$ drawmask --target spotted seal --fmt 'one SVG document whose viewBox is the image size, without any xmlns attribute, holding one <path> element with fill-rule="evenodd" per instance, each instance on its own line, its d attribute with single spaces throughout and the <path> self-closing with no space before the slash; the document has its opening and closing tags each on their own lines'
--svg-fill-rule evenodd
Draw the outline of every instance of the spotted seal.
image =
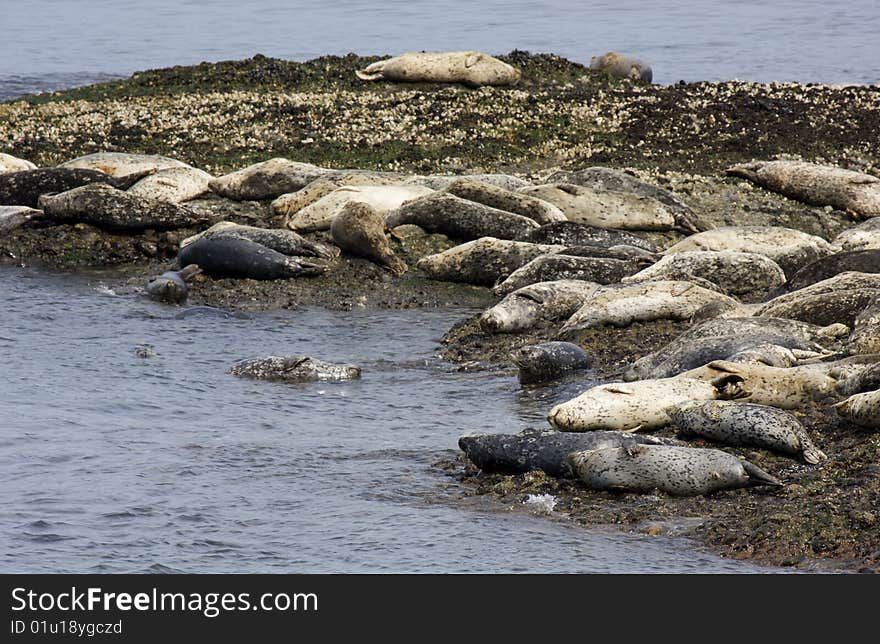
<svg viewBox="0 0 880 644">
<path fill-rule="evenodd" d="M 318 177 L 297 191 L 283 194 L 271 202 L 271 207 L 276 216 L 289 217 L 302 209 L 343 186 L 385 186 L 401 184 L 405 179 L 405 175 L 399 173 L 357 170 L 348 170 L 328 174 Z"/>
<path fill-rule="evenodd" d="M 180 249 L 178 256 L 178 265 L 198 264 L 204 272 L 214 277 L 246 278 L 261 280 L 281 279 L 315 275 L 325 272 L 327 268 L 326 264 L 313 262 L 300 257 L 287 256 L 263 245 L 245 238 L 222 235 L 212 235 L 200 239 Z"/>
<path fill-rule="evenodd" d="M 463 177 L 446 186 L 443 191 L 469 201 L 481 203 L 496 209 L 524 216 L 534 220 L 540 225 L 548 224 L 554 222 L 567 221 L 566 217 L 558 207 L 550 203 L 532 196 L 518 192 L 507 190 L 482 181 L 467 177 Z"/>
<path fill-rule="evenodd" d="M 562 250 L 565 247 L 499 239 L 491 237 L 483 237 L 422 258 L 416 265 L 430 278 L 443 281 L 460 282 L 478 285 L 491 286 L 534 258 L 541 255 Z"/>
<path fill-rule="evenodd" d="M 251 359 L 238 362 L 231 367 L 228 373 L 236 376 L 264 380 L 298 383 L 317 381 L 339 381 L 361 378 L 361 367 L 348 364 L 335 364 L 326 362 L 307 356 L 269 356 L 263 358 Z"/>
<path fill-rule="evenodd" d="M 851 423 L 864 427 L 875 429 L 880 427 L 880 390 L 856 394 L 834 405 L 836 412 Z"/>
<path fill-rule="evenodd" d="M 210 191 L 208 183 L 215 177 L 204 171 L 193 167 L 187 166 L 183 167 L 174 167 L 161 169 L 139 180 L 127 190 L 129 194 L 137 195 L 159 201 L 175 203 L 180 203 L 194 199 Z"/>
<path fill-rule="evenodd" d="M 0 152 L 0 174 L 28 170 L 36 169 L 37 166 L 33 163 L 24 159 L 19 158 L 9 154 Z"/>
<path fill-rule="evenodd" d="M 880 217 L 872 217 L 859 224 L 840 233 L 831 243 L 832 247 L 841 251 L 850 251 L 872 249 L 880 249 Z"/>
<path fill-rule="evenodd" d="M 457 51 L 455 52 L 411 52 L 370 64 L 365 69 L 356 71 L 356 76 L 363 81 L 376 81 L 381 80 L 401 82 L 462 83 L 471 86 L 507 86 L 517 84 L 521 75 L 520 71 L 498 59 L 479 51 Z"/>
<path fill-rule="evenodd" d="M 78 157 L 64 162 L 57 166 L 61 168 L 96 170 L 115 177 L 120 177 L 140 172 L 148 173 L 162 169 L 176 167 L 187 167 L 186 163 L 175 159 L 159 155 L 138 154 L 119 152 L 98 152 Z"/>
<path fill-rule="evenodd" d="M 199 266 L 191 263 L 178 271 L 167 271 L 158 276 L 151 277 L 146 286 L 145 291 L 150 298 L 157 301 L 174 304 L 182 304 L 186 302 L 188 295 L 188 280 L 202 272 Z"/>
<path fill-rule="evenodd" d="M 437 190 L 441 190 L 464 178 L 485 183 L 510 191 L 516 191 L 521 188 L 531 185 L 529 181 L 513 175 L 501 173 L 471 173 L 462 175 L 433 174 L 421 176 L 415 176 L 405 180 L 403 183 L 421 185 Z"/>
<path fill-rule="evenodd" d="M 347 204 L 356 202 L 366 204 L 384 216 L 407 202 L 432 194 L 434 190 L 423 186 L 409 185 L 385 185 L 381 186 L 342 186 L 296 212 L 285 217 L 284 226 L 299 232 L 311 232 L 330 229 L 331 223 Z"/>
<path fill-rule="evenodd" d="M 534 283 L 516 290 L 504 297 L 502 301 L 486 310 L 479 318 L 479 323 L 482 330 L 491 333 L 515 333 L 528 330 L 546 322 L 552 322 L 567 319 L 587 301 L 601 285 L 597 283 L 581 280 L 558 280 Z"/>
<path fill-rule="evenodd" d="M 827 459 L 826 455 L 816 447 L 806 430 L 799 420 L 789 412 L 769 406 L 730 401 L 713 400 L 709 401 L 689 401 L 673 406 L 666 410 L 672 422 L 683 434 L 697 436 L 732 446 L 754 446 L 764 448 L 790 456 L 803 458 L 808 464 L 815 464 Z"/>
<path fill-rule="evenodd" d="M 343 207 L 341 211 L 333 220 L 330 228 L 333 241 L 344 251 L 369 260 L 386 268 L 394 275 L 399 276 L 406 272 L 407 266 L 402 260 L 395 256 L 385 234 L 386 225 L 384 216 L 367 204 L 358 202 L 350 202 Z"/>
<path fill-rule="evenodd" d="M 640 248 L 653 253 L 657 252 L 657 248 L 650 242 L 630 232 L 597 227 L 573 221 L 547 223 L 531 233 L 529 240 L 534 243 L 559 244 L 566 246 L 579 246 L 583 245 L 592 246 L 610 247 L 623 245 L 633 247 Z"/>
<path fill-rule="evenodd" d="M 312 164 L 292 161 L 281 157 L 257 163 L 211 180 L 208 185 L 212 191 L 224 197 L 238 201 L 274 199 L 284 194 L 299 190 L 317 178 L 338 172 L 333 170 L 319 167 Z"/>
<path fill-rule="evenodd" d="M 850 326 L 854 324 L 856 316 L 867 307 L 880 295 L 880 274 L 853 272 L 847 271 L 798 290 L 775 297 L 761 306 L 755 315 L 795 319 L 822 326 L 838 323 Z"/>
<path fill-rule="evenodd" d="M 832 277 L 844 272 L 880 273 L 880 249 L 866 249 L 862 250 L 843 251 L 822 257 L 798 270 L 785 284 L 784 291 L 789 292 L 801 289 Z"/>
<path fill-rule="evenodd" d="M 648 83 L 652 83 L 652 70 L 651 66 L 639 59 L 613 51 L 609 51 L 601 55 L 592 57 L 589 66 L 591 70 L 604 72 L 615 78 L 636 80 L 640 80 Z"/>
<path fill-rule="evenodd" d="M 42 168 L 4 174 L 0 174 L 0 205 L 15 205 L 36 208 L 41 195 L 62 193 L 76 188 L 95 183 L 104 183 L 121 190 L 126 190 L 146 176 L 149 172 L 140 172 L 117 178 L 96 170 L 87 169 L 59 168 Z"/>
<path fill-rule="evenodd" d="M 519 382 L 524 385 L 544 383 L 560 378 L 576 371 L 589 369 L 592 365 L 592 360 L 580 346 L 569 342 L 551 341 L 523 347 L 514 352 L 510 357 L 519 370 Z"/>
<path fill-rule="evenodd" d="M 292 231 L 285 229 L 271 229 L 249 226 L 226 221 L 221 221 L 202 232 L 184 239 L 180 244 L 182 248 L 204 237 L 217 236 L 222 236 L 244 238 L 286 255 L 314 257 L 329 260 L 336 259 L 340 253 L 339 249 L 335 246 L 309 240 Z"/>
<path fill-rule="evenodd" d="M 542 470 L 549 475 L 559 478 L 570 478 L 574 476 L 567 458 L 572 452 L 613 447 L 624 447 L 642 444 L 680 444 L 675 439 L 663 438 L 648 435 L 609 431 L 598 431 L 582 433 L 561 432 L 550 429 L 528 429 L 516 434 L 471 434 L 460 437 L 457 444 L 471 462 L 484 471 L 508 474 L 520 474 L 535 470 Z"/>
<path fill-rule="evenodd" d="M 43 211 L 24 206 L 0 206 L 0 233 L 7 233 L 35 219 L 40 219 L 43 215 Z"/>
<path fill-rule="evenodd" d="M 566 279 L 577 279 L 604 284 L 610 284 L 618 282 L 624 277 L 638 271 L 639 263 L 631 259 L 620 259 L 609 257 L 599 257 L 568 255 L 564 249 L 559 252 L 539 256 L 515 270 L 492 290 L 496 295 L 504 296 L 516 290 L 534 283 Z"/>
<path fill-rule="evenodd" d="M 570 466 L 578 478 L 590 489 L 624 492 L 650 492 L 656 489 L 674 496 L 690 496 L 705 495 L 720 490 L 759 486 L 781 487 L 783 483 L 757 466 L 718 449 L 654 445 L 638 445 L 630 447 L 613 448 L 576 452 L 569 456 Z"/>
</svg>

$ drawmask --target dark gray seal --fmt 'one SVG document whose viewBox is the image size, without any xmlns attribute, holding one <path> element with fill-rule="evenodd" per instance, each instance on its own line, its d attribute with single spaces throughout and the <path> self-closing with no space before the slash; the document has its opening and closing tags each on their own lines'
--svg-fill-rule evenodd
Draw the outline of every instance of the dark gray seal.
<svg viewBox="0 0 880 644">
<path fill-rule="evenodd" d="M 610 448 L 576 452 L 569 456 L 569 463 L 576 475 L 589 489 L 628 492 L 648 492 L 658 490 L 674 496 L 692 496 L 709 494 L 718 490 L 760 486 L 783 486 L 779 480 L 751 463 L 719 450 L 699 448 L 658 445 L 637 445 L 632 447 Z"/>
<path fill-rule="evenodd" d="M 576 371 L 588 369 L 592 366 L 592 360 L 581 347 L 573 343 L 560 341 L 551 341 L 521 348 L 511 355 L 512 362 L 519 368 L 519 380 L 521 384 L 535 384 L 542 383 L 557 379 Z"/>
<path fill-rule="evenodd" d="M 506 295 L 522 287 L 539 282 L 567 279 L 576 279 L 590 281 L 605 285 L 619 282 L 624 277 L 639 271 L 640 265 L 637 261 L 620 259 L 597 257 L 584 257 L 561 254 L 548 254 L 536 258 L 512 272 L 498 285 L 492 291 L 497 295 Z"/>
<path fill-rule="evenodd" d="M 151 299 L 162 302 L 176 304 L 183 304 L 188 298 L 188 280 L 202 272 L 197 264 L 185 265 L 180 271 L 167 271 L 160 275 L 151 278 L 146 286 L 146 293 Z"/>
<path fill-rule="evenodd" d="M 778 292 L 773 294 L 794 291 L 809 286 L 847 271 L 854 271 L 864 273 L 880 273 L 880 249 L 868 249 L 864 250 L 846 251 L 826 256 L 816 260 L 798 270 Z"/>
<path fill-rule="evenodd" d="M 626 231 L 602 228 L 571 221 L 555 222 L 544 225 L 530 233 L 528 241 L 544 244 L 557 244 L 567 246 L 598 246 L 607 248 L 620 245 L 637 247 L 653 253 L 657 252 L 657 248 L 650 242 L 632 233 Z"/>
<path fill-rule="evenodd" d="M 299 257 L 290 257 L 247 239 L 222 236 L 207 236 L 179 250 L 178 259 L 179 265 L 198 264 L 205 273 L 214 277 L 245 278 L 264 280 L 280 279 L 316 275 L 326 271 L 326 265 L 309 261 Z"/>
<path fill-rule="evenodd" d="M 229 371 L 231 375 L 256 379 L 299 383 L 317 381 L 339 381 L 360 378 L 362 369 L 356 365 L 327 363 L 308 356 L 269 356 L 267 357 L 247 360 L 236 363 Z"/>
<path fill-rule="evenodd" d="M 527 429 L 517 434 L 474 434 L 462 436 L 457 443 L 470 461 L 485 472 L 508 474 L 520 474 L 535 470 L 542 470 L 549 475 L 559 478 L 572 478 L 574 474 L 567 459 L 570 453 L 579 451 L 613 447 L 625 447 L 643 444 L 660 445 L 680 444 L 677 440 L 647 435 L 613 431 L 598 431 L 583 433 L 562 432 L 546 429 Z"/>
<path fill-rule="evenodd" d="M 117 178 L 97 170 L 54 167 L 0 174 L 0 205 L 16 205 L 37 208 L 39 196 L 64 192 L 80 187 L 96 183 L 104 183 L 120 190 L 126 190 L 139 180 L 152 173 L 152 171 L 143 171 Z"/>
</svg>

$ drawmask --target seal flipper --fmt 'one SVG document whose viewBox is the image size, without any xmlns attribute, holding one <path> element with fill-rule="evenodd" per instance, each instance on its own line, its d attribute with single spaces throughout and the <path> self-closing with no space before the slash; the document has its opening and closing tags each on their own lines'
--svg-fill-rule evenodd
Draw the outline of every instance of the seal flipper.
<svg viewBox="0 0 880 644">
<path fill-rule="evenodd" d="M 784 485 L 780 480 L 774 477 L 760 468 L 745 460 L 740 460 L 748 476 L 747 487 L 764 486 L 783 487 Z"/>
<path fill-rule="evenodd" d="M 189 264 L 181 269 L 179 272 L 181 278 L 186 282 L 191 278 L 197 275 L 202 273 L 201 268 L 196 264 Z"/>
<path fill-rule="evenodd" d="M 355 73 L 358 78 L 365 81 L 374 81 L 383 79 L 383 71 L 386 61 L 379 61 L 368 66 L 363 70 L 356 70 Z"/>
</svg>

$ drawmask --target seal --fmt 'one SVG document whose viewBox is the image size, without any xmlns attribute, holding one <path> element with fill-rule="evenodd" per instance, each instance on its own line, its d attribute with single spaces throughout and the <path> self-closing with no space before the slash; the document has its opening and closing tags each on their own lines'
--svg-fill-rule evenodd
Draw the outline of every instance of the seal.
<svg viewBox="0 0 880 644">
<path fill-rule="evenodd" d="M 514 475 L 540 470 L 551 476 L 559 478 L 574 478 L 567 456 L 572 452 L 615 447 L 626 447 L 643 444 L 656 445 L 680 444 L 678 440 L 647 435 L 608 431 L 598 431 L 582 433 L 561 432 L 549 429 L 534 429 L 530 428 L 516 434 L 471 434 L 460 437 L 458 444 L 469 460 L 485 472 Z"/>
<path fill-rule="evenodd" d="M 482 330 L 491 333 L 515 333 L 525 331 L 544 323 L 550 323 L 567 319 L 587 301 L 601 285 L 594 282 L 579 280 L 556 280 L 536 283 L 520 288 L 505 296 L 502 301 L 486 310 L 479 318 L 479 323 Z"/>
<path fill-rule="evenodd" d="M 852 354 L 870 354 L 880 352 L 880 296 L 874 299 L 855 317 L 852 332 L 846 344 L 846 352 Z"/>
<path fill-rule="evenodd" d="M 342 186 L 296 212 L 285 217 L 284 226 L 299 232 L 309 232 L 329 230 L 332 222 L 347 204 L 356 202 L 366 204 L 384 216 L 409 201 L 432 194 L 434 190 L 421 186 L 389 185 L 391 186 Z"/>
<path fill-rule="evenodd" d="M 524 385 L 529 385 L 543 383 L 558 379 L 576 371 L 588 369 L 592 366 L 592 360 L 580 346 L 569 342 L 551 341 L 523 347 L 512 354 L 511 359 L 519 370 L 519 382 Z"/>
<path fill-rule="evenodd" d="M 529 240 L 535 243 L 556 244 L 567 246 L 589 246 L 612 247 L 621 245 L 639 248 L 655 254 L 658 250 L 652 243 L 628 232 L 596 227 L 581 223 L 570 221 L 546 224 L 531 233 Z"/>
<path fill-rule="evenodd" d="M 387 269 L 395 276 L 399 276 L 406 272 L 407 266 L 403 261 L 395 256 L 385 234 L 386 226 L 385 217 L 369 205 L 358 202 L 350 202 L 344 206 L 339 214 L 334 218 L 330 229 L 333 241 L 344 251 L 369 260 Z"/>
<path fill-rule="evenodd" d="M 316 179 L 337 172 L 307 163 L 296 162 L 283 158 L 273 158 L 213 179 L 209 183 L 210 190 L 222 196 L 237 201 L 274 199 L 284 194 L 299 190 Z"/>
<path fill-rule="evenodd" d="M 795 200 L 817 206 L 829 206 L 863 218 L 880 216 L 880 178 L 865 173 L 847 170 L 834 166 L 797 161 L 777 160 L 773 161 L 759 161 L 735 165 L 727 169 L 727 174 L 745 178 L 756 184 Z"/>
<path fill-rule="evenodd" d="M 781 368 L 795 366 L 801 360 L 828 356 L 832 354 L 827 352 L 791 349 L 781 345 L 768 342 L 743 349 L 726 357 L 710 359 L 725 359 L 731 362 L 737 362 L 750 364 L 754 363 Z"/>
<path fill-rule="evenodd" d="M 463 178 L 490 184 L 509 191 L 515 191 L 521 188 L 532 185 L 527 181 L 513 175 L 498 173 L 477 173 L 465 175 L 443 175 L 437 174 L 411 177 L 404 182 L 410 184 L 422 185 L 437 190 L 441 190 L 453 183 Z"/>
<path fill-rule="evenodd" d="M 781 227 L 763 226 L 724 226 L 689 236 L 666 249 L 662 254 L 672 254 L 685 251 L 734 251 L 756 253 L 768 257 L 778 264 L 788 277 L 807 264 L 833 252 L 830 244 L 822 238 L 795 230 Z"/>
<path fill-rule="evenodd" d="M 572 453 L 569 457 L 571 467 L 578 477 L 589 489 L 625 492 L 651 492 L 656 489 L 673 496 L 692 496 L 705 495 L 719 490 L 761 486 L 782 487 L 782 482 L 749 462 L 717 449 L 670 446 L 637 445 L 632 447 L 610 448 Z"/>
<path fill-rule="evenodd" d="M 96 170 L 115 177 L 121 177 L 141 172 L 148 173 L 167 168 L 188 166 L 184 162 L 160 155 L 152 155 L 117 152 L 98 152 L 75 158 L 57 165 L 61 168 L 66 168 Z"/>
<path fill-rule="evenodd" d="M 500 239 L 522 240 L 529 237 L 530 233 L 539 228 L 539 224 L 531 218 L 505 211 L 461 198 L 449 193 L 439 192 L 409 201 L 387 216 L 388 225 L 393 228 L 405 224 L 414 224 L 431 233 L 440 233 L 457 240 L 471 240 L 483 237 L 494 237 Z"/>
<path fill-rule="evenodd" d="M 125 192 L 103 183 L 94 183 L 53 195 L 43 195 L 38 200 L 38 205 L 47 216 L 63 222 L 81 222 L 112 230 L 175 229 L 203 223 L 209 218 L 205 215 L 177 204 L 159 202 Z"/>
<path fill-rule="evenodd" d="M 9 154 L 0 152 L 0 174 L 14 172 L 36 169 L 37 166 L 31 162 L 14 156 Z"/>
<path fill-rule="evenodd" d="M 35 219 L 40 219 L 43 215 L 43 211 L 24 206 L 0 206 L 0 233 L 5 234 Z"/>
<path fill-rule="evenodd" d="M 852 327 L 857 315 L 872 303 L 880 294 L 880 274 L 853 272 L 844 272 L 835 276 L 795 291 L 773 298 L 759 309 L 755 315 L 787 318 L 799 320 L 822 326 L 838 323 Z"/>
<path fill-rule="evenodd" d="M 281 279 L 315 275 L 325 272 L 328 266 L 300 258 L 287 256 L 248 239 L 222 235 L 212 235 L 200 239 L 180 249 L 178 256 L 178 265 L 198 264 L 205 273 L 215 277 L 245 278 L 261 280 Z"/>
<path fill-rule="evenodd" d="M 663 427 L 669 423 L 669 418 L 665 410 L 675 404 L 689 400 L 711 400 L 720 397 L 722 388 L 729 382 L 740 380 L 736 375 L 724 374 L 713 383 L 697 378 L 669 378 L 643 381 L 632 383 L 610 383 L 592 387 L 577 397 L 552 408 L 548 417 L 549 422 L 559 430 L 579 432 L 599 429 L 625 431 L 646 431 Z"/>
<path fill-rule="evenodd" d="M 534 258 L 544 254 L 560 251 L 565 247 L 483 237 L 422 258 L 416 265 L 430 278 L 437 280 L 491 286 Z"/>
<path fill-rule="evenodd" d="M 795 273 L 788 281 L 784 290 L 788 292 L 798 290 L 845 272 L 880 273 L 880 249 L 864 249 L 866 250 L 843 251 L 826 256 L 808 264 Z"/>
<path fill-rule="evenodd" d="M 827 459 L 826 455 L 816 447 L 803 425 L 789 412 L 768 406 L 730 401 L 686 401 L 667 409 L 667 413 L 676 427 L 685 435 L 695 436 L 732 446 L 753 446 L 763 448 L 789 456 L 802 458 L 806 463 L 815 464 Z"/>
<path fill-rule="evenodd" d="M 568 220 L 558 207 L 550 203 L 532 196 L 498 187 L 488 183 L 465 177 L 457 180 L 445 187 L 442 191 L 470 201 L 477 202 L 496 209 L 524 216 L 534 220 L 540 225 Z"/>
<path fill-rule="evenodd" d="M 873 429 L 880 427 L 880 390 L 856 394 L 834 405 L 835 410 L 841 417 L 854 424 Z"/>
<path fill-rule="evenodd" d="M 275 215 L 285 217 L 290 216 L 332 192 L 336 189 L 345 186 L 384 186 L 401 184 L 405 179 L 405 175 L 398 173 L 355 170 L 348 170 L 322 176 L 312 181 L 299 190 L 281 195 L 271 202 L 271 207 Z"/>
<path fill-rule="evenodd" d="M 198 169 L 187 166 L 161 169 L 139 180 L 128 189 L 128 193 L 160 201 L 174 203 L 180 203 L 194 199 L 210 191 L 208 185 L 213 178 L 211 174 Z"/>
<path fill-rule="evenodd" d="M 457 51 L 455 52 L 428 52 L 408 53 L 377 62 L 355 72 L 358 78 L 365 81 L 383 80 L 401 82 L 453 83 L 462 83 L 473 87 L 484 86 L 509 86 L 517 83 L 521 75 L 520 71 L 498 59 L 478 51 Z"/>
<path fill-rule="evenodd" d="M 880 354 L 872 354 L 879 359 L 873 364 L 865 368 L 847 376 L 840 378 L 836 386 L 837 393 L 843 397 L 848 397 L 860 393 L 864 393 L 880 389 Z"/>
<path fill-rule="evenodd" d="M 627 326 L 636 321 L 647 321 L 661 319 L 686 320 L 698 310 L 710 302 L 719 301 L 736 305 L 736 301 L 729 297 L 686 281 L 655 281 L 599 288 L 590 300 L 567 321 L 560 331 L 560 337 L 569 337 L 582 330 L 606 325 Z"/>
<path fill-rule="evenodd" d="M 637 273 L 622 279 L 623 283 L 653 280 L 689 280 L 694 277 L 703 278 L 716 284 L 729 293 L 735 295 L 742 295 L 754 293 L 763 293 L 783 285 L 786 281 L 784 272 L 772 259 L 760 254 L 735 251 L 685 251 L 662 257 L 659 261 Z"/>
<path fill-rule="evenodd" d="M 496 295 L 503 296 L 533 283 L 566 279 L 577 279 L 604 284 L 618 283 L 624 276 L 629 275 L 638 270 L 639 264 L 633 260 L 598 257 L 584 257 L 565 254 L 564 248 L 561 252 L 539 256 L 517 269 L 492 290 Z"/>
<path fill-rule="evenodd" d="M 355 365 L 324 362 L 308 356 L 269 356 L 267 357 L 240 361 L 232 366 L 228 373 L 236 376 L 263 380 L 299 383 L 318 381 L 340 381 L 361 378 L 361 368 Z"/>
<path fill-rule="evenodd" d="M 146 293 L 151 299 L 162 302 L 174 304 L 182 304 L 186 302 L 188 295 L 188 280 L 201 273 L 201 269 L 196 264 L 190 264 L 178 271 L 167 271 L 160 275 L 150 278 L 146 286 Z"/>
<path fill-rule="evenodd" d="M 876 249 L 880 248 L 880 217 L 873 217 L 852 228 L 850 228 L 842 232 L 833 240 L 831 244 L 834 249 L 842 251 L 850 251 L 872 249 Z"/>
<path fill-rule="evenodd" d="M 597 227 L 624 230 L 667 231 L 672 230 L 676 227 L 675 217 L 662 203 L 650 197 L 642 197 L 626 193 L 600 192 L 584 187 L 571 184 L 547 184 L 522 188 L 520 192 L 545 200 L 559 207 L 569 220 Z"/>
<path fill-rule="evenodd" d="M 222 236 L 242 238 L 255 242 L 285 255 L 315 257 L 328 260 L 336 259 L 340 253 L 339 249 L 333 245 L 310 241 L 292 231 L 285 229 L 270 229 L 248 226 L 226 221 L 222 221 L 213 225 L 205 231 L 184 239 L 180 244 L 180 249 L 202 238 L 212 236 Z"/>
<path fill-rule="evenodd" d="M 127 189 L 146 176 L 144 172 L 139 172 L 119 178 L 115 178 L 97 170 L 62 168 L 45 168 L 4 174 L 0 174 L 0 205 L 16 205 L 37 208 L 39 197 L 45 194 L 56 194 L 94 183 L 104 183 L 121 190 Z"/>
<path fill-rule="evenodd" d="M 652 83 L 652 67 L 639 59 L 616 52 L 610 51 L 598 56 L 592 56 L 590 63 L 590 70 L 603 72 L 614 78 L 640 80 L 648 83 Z"/>
</svg>

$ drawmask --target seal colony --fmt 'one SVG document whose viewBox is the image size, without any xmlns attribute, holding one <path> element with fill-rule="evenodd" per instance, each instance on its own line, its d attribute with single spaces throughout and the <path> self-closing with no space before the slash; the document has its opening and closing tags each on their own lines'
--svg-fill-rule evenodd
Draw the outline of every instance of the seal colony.
<svg viewBox="0 0 880 644">
<path fill-rule="evenodd" d="M 194 144 L 132 159 L 135 151 L 157 152 L 131 139 L 107 140 L 110 156 L 72 136 L 68 145 L 44 127 L 48 142 L 32 148 L 29 127 L 49 117 L 37 103 L 0 104 L 0 134 L 18 127 L 9 154 L 47 169 L 98 173 L 96 182 L 28 192 L 63 209 L 9 211 L 0 244 L 7 262 L 42 261 L 54 266 L 134 262 L 130 292 L 153 296 L 145 282 L 184 285 L 192 303 L 261 308 L 317 303 L 329 306 L 478 304 L 486 311 L 449 330 L 442 349 L 448 359 L 475 361 L 539 390 L 557 423 L 604 436 L 576 444 L 561 440 L 506 442 L 506 459 L 525 464 L 513 474 L 484 471 L 462 460 L 444 466 L 471 487 L 507 499 L 531 490 L 555 494 L 576 520 L 635 526 L 678 516 L 704 517 L 693 533 L 722 553 L 776 563 L 845 555 L 869 567 L 877 550 L 876 409 L 873 347 L 877 346 L 876 279 L 857 256 L 835 257 L 839 252 L 870 249 L 874 226 L 855 221 L 870 215 L 863 192 L 848 191 L 828 166 L 875 177 L 878 160 L 866 140 L 879 99 L 868 90 L 725 84 L 663 88 L 560 64 L 556 58 L 515 54 L 501 61 L 523 71 L 514 90 L 488 85 L 476 91 L 459 85 L 367 83 L 355 76 L 375 61 L 346 60 L 343 68 L 303 64 L 303 84 L 339 68 L 339 110 L 331 117 L 284 102 L 288 86 L 257 90 L 281 102 L 245 121 L 297 139 L 277 148 L 254 131 L 245 154 L 216 155 Z M 406 198 L 388 208 L 339 204 L 315 230 L 296 234 L 285 223 L 338 188 L 423 186 L 422 199 L 455 206 L 413 208 Z M 769 97 L 804 115 L 801 131 L 751 130 L 764 146 L 711 147 L 725 118 Z M 815 177 L 784 193 L 781 180 L 723 173 L 738 164 L 776 163 L 774 156 L 794 152 L 816 161 Z M 693 404 L 730 408 L 732 421 L 674 421 L 674 410 Z M 574 480 L 571 453 L 581 454 L 578 463 L 612 462 L 628 479 L 609 483 L 583 466 Z M 584 486 L 711 496 L 633 500 Z M 65 191 L 91 189 L 102 197 L 101 208 L 75 209 Z M 268 378 L 298 368 L 293 357 L 251 366 Z M 129 186 L 111 183 L 137 173 L 158 178 L 124 198 Z M 595 405 L 569 404 L 573 386 L 602 402 L 601 419 Z M 638 456 L 644 450 L 668 446 L 685 451 L 660 458 Z M 443 153 L 432 157 L 425 141 L 449 136 Z M 389 117 L 384 100 L 415 112 L 405 118 Z M 238 97 L 227 91 L 224 108 L 237 120 Z M 265 256 L 276 259 L 252 273 L 236 272 Z M 849 130 L 821 129 L 840 112 Z M 567 343 L 552 344 L 575 313 L 582 322 L 565 329 Z M 240 66 L 247 78 L 264 63 L 257 58 Z M 708 103 L 683 119 L 692 96 Z M 490 291 L 534 260 L 535 264 L 496 292 Z M 76 156 L 90 158 L 69 169 L 58 164 Z M 128 198 L 146 199 L 134 208 L 116 208 Z M 843 152 L 808 147 L 815 138 Z M 109 95 L 99 99 L 109 113 L 118 108 Z M 755 436 L 754 428 L 770 423 L 775 432 Z M 170 102 L 195 100 L 189 88 Z M 290 260 L 298 265 L 292 276 L 279 268 Z M 845 185 L 871 185 L 846 174 Z M 688 443 L 670 445 L 676 431 Z M 392 270 L 392 256 L 409 270 Z M 581 115 L 559 111 L 576 104 Z"/>
</svg>

